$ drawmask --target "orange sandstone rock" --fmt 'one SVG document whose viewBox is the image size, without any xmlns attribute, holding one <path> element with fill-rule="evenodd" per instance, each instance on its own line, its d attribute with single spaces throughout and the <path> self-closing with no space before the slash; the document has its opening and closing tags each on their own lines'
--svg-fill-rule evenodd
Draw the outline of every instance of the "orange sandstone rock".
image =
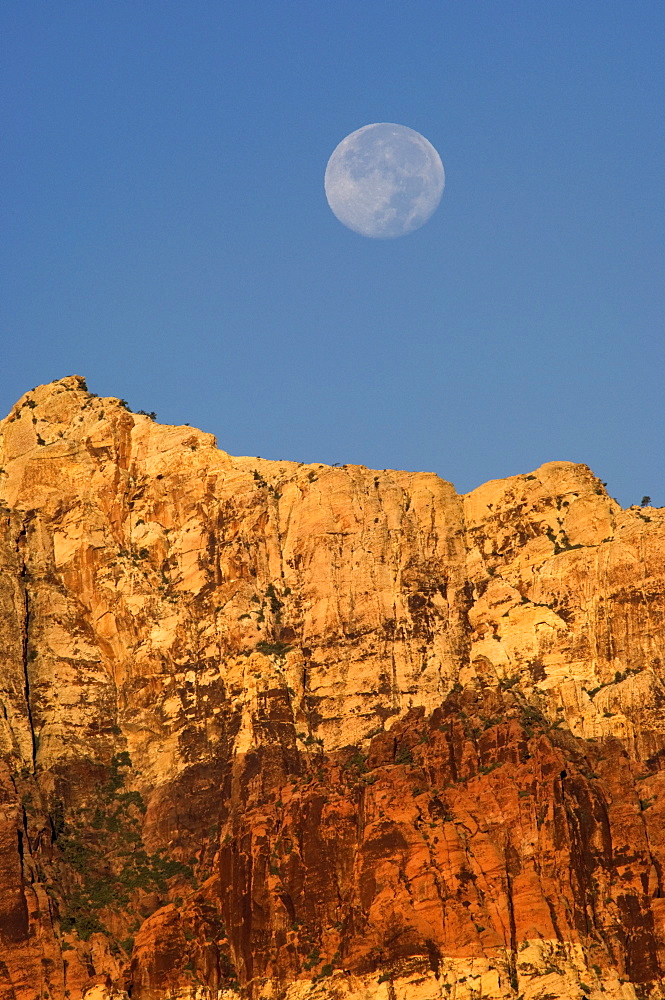
<svg viewBox="0 0 665 1000">
<path fill-rule="evenodd" d="M 665 602 L 665 511 L 619 508 L 586 466 L 551 462 L 532 474 L 489 483 L 463 498 L 435 475 L 231 458 L 208 435 L 188 427 L 166 427 L 88 392 L 82 379 L 73 376 L 26 393 L 0 427 L 0 689 L 0 1000 L 217 997 L 424 1000 L 435 999 L 665 996 L 663 623 Z"/>
</svg>

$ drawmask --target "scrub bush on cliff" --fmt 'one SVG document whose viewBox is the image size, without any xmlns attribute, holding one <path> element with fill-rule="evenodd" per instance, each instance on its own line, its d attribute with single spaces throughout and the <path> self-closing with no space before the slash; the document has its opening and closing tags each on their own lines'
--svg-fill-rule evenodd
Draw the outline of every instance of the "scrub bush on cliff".
<svg viewBox="0 0 665 1000">
<path fill-rule="evenodd" d="M 125 775 L 131 764 L 129 754 L 124 752 L 114 756 L 109 766 L 104 769 L 105 778 L 91 806 L 68 815 L 60 803 L 53 811 L 52 826 L 57 850 L 53 866 L 53 884 L 63 902 L 60 914 L 62 930 L 76 933 L 82 940 L 87 940 L 93 932 L 105 931 L 103 919 L 104 911 L 131 912 L 132 895 L 138 890 L 167 892 L 169 879 L 177 875 L 193 881 L 193 873 L 190 867 L 159 852 L 150 854 L 145 850 L 141 833 L 141 821 L 146 808 L 140 793 L 125 789 Z"/>
</svg>

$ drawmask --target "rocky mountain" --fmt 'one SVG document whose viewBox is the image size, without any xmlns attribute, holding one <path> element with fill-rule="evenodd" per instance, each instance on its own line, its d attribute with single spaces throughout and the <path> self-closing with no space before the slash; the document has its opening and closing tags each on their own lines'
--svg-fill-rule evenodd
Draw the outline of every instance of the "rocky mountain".
<svg viewBox="0 0 665 1000">
<path fill-rule="evenodd" d="M 436 475 L 230 457 L 198 429 L 160 425 L 115 399 L 91 395 L 81 377 L 68 377 L 25 394 L 0 426 L 0 1000 L 107 1000 L 112 997 L 280 1000 L 539 1000 L 665 997 L 665 510 L 620 507 L 586 466 L 557 462 L 461 495 Z"/>
</svg>

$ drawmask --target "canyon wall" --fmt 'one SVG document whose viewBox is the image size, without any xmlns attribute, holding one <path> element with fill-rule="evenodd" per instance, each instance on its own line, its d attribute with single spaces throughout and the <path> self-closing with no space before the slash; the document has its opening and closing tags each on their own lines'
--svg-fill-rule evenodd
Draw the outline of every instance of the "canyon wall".
<svg viewBox="0 0 665 1000">
<path fill-rule="evenodd" d="M 163 426 L 112 398 L 96 398 L 75 375 L 28 392 L 0 426 L 0 1000 L 80 1000 L 249 997 L 253 1000 L 459 1000 L 665 997 L 665 719 L 664 706 L 665 510 L 620 507 L 586 466 L 553 461 L 532 473 L 488 483 L 464 497 L 433 474 L 235 458 L 218 449 L 212 436 L 189 427 Z"/>
</svg>

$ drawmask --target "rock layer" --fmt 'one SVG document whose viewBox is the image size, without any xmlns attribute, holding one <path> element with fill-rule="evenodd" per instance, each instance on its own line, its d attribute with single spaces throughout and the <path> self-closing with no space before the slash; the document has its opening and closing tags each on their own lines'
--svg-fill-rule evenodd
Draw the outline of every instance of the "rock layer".
<svg viewBox="0 0 665 1000">
<path fill-rule="evenodd" d="M 206 997 L 428 1000 L 435 998 L 661 997 L 665 964 L 664 699 L 665 510 L 621 509 L 587 467 L 557 461 L 528 474 L 486 484 L 463 498 L 436 475 L 232 458 L 198 429 L 161 426 L 115 399 L 94 397 L 77 376 L 26 393 L 0 427 L 0 685 L 0 1000 Z"/>
</svg>

